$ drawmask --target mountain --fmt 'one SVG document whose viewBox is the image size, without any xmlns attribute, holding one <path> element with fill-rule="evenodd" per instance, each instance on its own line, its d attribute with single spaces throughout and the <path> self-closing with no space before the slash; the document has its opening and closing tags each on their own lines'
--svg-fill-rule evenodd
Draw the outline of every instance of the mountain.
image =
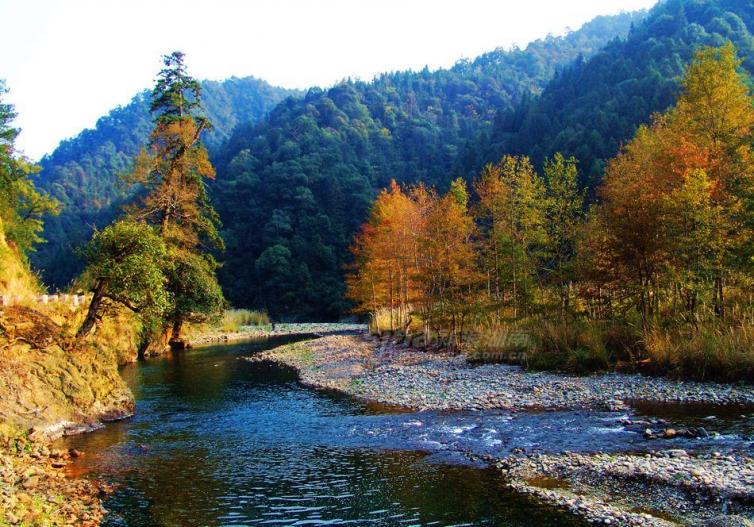
<svg viewBox="0 0 754 527">
<path fill-rule="evenodd" d="M 496 160 L 504 153 L 528 153 L 538 165 L 547 156 L 559 151 L 579 158 L 583 185 L 593 190 L 599 182 L 606 160 L 616 154 L 622 142 L 632 137 L 639 124 L 648 122 L 654 112 L 661 112 L 671 105 L 678 93 L 678 81 L 695 50 L 702 45 L 719 46 L 729 40 L 735 44 L 747 70 L 754 73 L 754 4 L 749 0 L 665 0 L 652 9 L 643 23 L 635 26 L 626 39 L 613 41 L 589 60 L 579 60 L 558 74 L 539 97 L 527 98 L 516 108 L 501 115 L 492 130 L 468 151 L 459 171 L 469 176 L 477 172 L 484 162 Z"/>
<path fill-rule="evenodd" d="M 487 132 L 500 111 L 513 108 L 522 97 L 540 92 L 558 71 L 580 57 L 593 55 L 611 40 L 627 34 L 632 24 L 640 22 L 643 12 L 598 18 L 564 37 L 549 37 L 532 43 L 524 49 L 496 50 L 448 69 L 398 72 L 380 75 L 371 82 L 344 81 L 327 90 L 311 89 L 302 98 L 284 100 L 261 123 L 239 126 L 215 157 L 219 176 L 212 190 L 214 203 L 222 218 L 227 249 L 220 275 L 227 296 L 234 305 L 267 308 L 274 317 L 336 318 L 348 310 L 343 298 L 343 268 L 348 262 L 348 246 L 378 190 L 393 180 L 442 186 L 449 181 L 460 152 Z"/>
<path fill-rule="evenodd" d="M 112 110 L 108 115 L 99 119 L 94 128 L 85 130 L 75 137 L 62 141 L 55 151 L 41 160 L 41 171 L 36 178 L 36 184 L 60 201 L 63 207 L 61 215 L 47 220 L 43 235 L 48 243 L 40 245 L 31 257 L 34 268 L 40 270 L 45 283 L 55 287 L 64 287 L 82 268 L 75 250 L 90 238 L 93 226 L 102 226 L 110 222 L 120 209 L 119 204 L 128 197 L 119 182 L 119 174 L 129 171 L 133 158 L 144 145 L 153 124 L 149 111 L 149 91 L 144 91 L 133 98 L 129 104 Z M 216 149 L 230 136 L 233 129 L 241 122 L 254 122 L 263 118 L 274 106 L 287 97 L 300 95 L 298 92 L 272 86 L 266 82 L 252 77 L 238 78 L 234 77 L 223 81 L 202 81 L 203 103 L 214 127 L 202 137 L 210 152 Z"/>
</svg>

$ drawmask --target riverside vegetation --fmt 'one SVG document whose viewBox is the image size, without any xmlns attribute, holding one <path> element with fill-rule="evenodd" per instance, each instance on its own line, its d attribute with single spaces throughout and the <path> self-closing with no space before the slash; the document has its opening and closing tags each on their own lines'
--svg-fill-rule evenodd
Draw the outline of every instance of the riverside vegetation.
<svg viewBox="0 0 754 527">
<path fill-rule="evenodd" d="M 2 496 L 0 525 L 97 525 L 104 514 L 100 500 L 107 486 L 62 478 L 60 470 L 81 452 L 51 450 L 42 443 L 60 435 L 87 431 L 133 413 L 134 399 L 117 371 L 118 365 L 216 336 L 272 334 L 265 308 L 275 315 L 336 318 L 352 307 L 371 318 L 371 331 L 417 344 L 421 352 L 335 335 L 261 356 L 296 366 L 306 384 L 418 409 L 626 409 L 627 399 L 751 404 L 751 386 L 708 382 L 750 381 L 754 373 L 754 305 L 751 294 L 754 203 L 754 106 L 750 86 L 750 14 L 733 2 L 669 0 L 656 7 L 638 29 L 629 15 L 603 21 L 567 38 L 543 40 L 524 52 L 496 53 L 442 72 L 385 76 L 370 84 L 349 82 L 282 102 L 263 123 L 221 130 L 228 143 L 213 148 L 219 167 L 233 177 L 214 183 L 215 168 L 203 141 L 213 127 L 202 105 L 202 85 L 187 74 L 181 52 L 168 54 L 150 97 L 151 126 L 138 125 L 144 147 L 125 162 L 118 153 L 106 176 L 121 172 L 126 191 L 117 197 L 104 192 L 107 210 L 81 253 L 85 266 L 69 290 L 90 292 L 87 308 L 33 301 L 45 289 L 29 267 L 34 247 L 42 241 L 43 217 L 59 214 L 61 187 L 41 179 L 51 195 L 34 186 L 37 166 L 14 150 L 13 107 L 0 103 L 0 293 L 15 301 L 0 307 L 0 479 Z M 653 456 L 582 457 L 566 454 L 497 460 L 515 487 L 601 523 L 664 524 L 629 508 L 641 505 L 629 501 L 611 509 L 609 487 L 628 474 L 649 481 L 642 496 L 659 487 L 690 512 L 682 518 L 707 522 L 721 503 L 750 516 L 752 460 L 745 454 L 697 456 L 675 451 Z M 654 42 L 652 67 L 667 49 L 674 49 L 672 64 L 650 78 L 666 88 L 656 101 L 625 78 L 615 96 L 621 104 L 643 95 L 616 129 L 632 132 L 614 140 L 588 138 L 581 162 L 572 153 L 584 130 L 566 126 L 542 145 L 522 147 L 545 125 L 542 116 L 593 63 L 582 58 L 548 84 L 556 69 L 585 51 L 599 62 L 629 50 L 646 59 L 640 40 Z M 216 274 L 226 241 L 230 249 L 223 277 L 240 276 L 227 291 L 232 299 L 260 309 L 230 311 Z M 532 369 L 577 372 L 616 370 L 632 373 L 584 377 L 528 372 L 506 364 L 471 365 L 494 356 Z M 275 334 L 359 331 L 360 325 L 280 326 Z M 580 497 L 530 484 L 536 478 L 566 479 Z M 635 372 L 670 375 L 703 382 L 678 382 L 639 376 Z M 604 26 L 627 37 L 597 52 L 606 41 Z M 396 178 L 369 207 L 375 185 L 385 186 L 392 171 Z M 667 80 L 685 69 L 676 98 Z M 489 159 L 492 150 L 497 158 L 472 178 L 462 177 Z M 209 198 L 212 192 L 227 223 L 224 231 Z M 667 19 L 680 9 L 687 18 L 676 26 Z M 649 428 L 648 439 L 677 434 Z M 605 118 L 585 127 L 605 132 Z M 540 64 L 533 74 L 515 62 Z M 551 122 L 567 123 L 573 115 L 560 115 Z M 59 182 L 77 179 L 58 170 Z M 690 487 L 699 500 L 681 496 Z"/>
<path fill-rule="evenodd" d="M 352 248 L 355 259 L 348 292 L 361 311 L 371 313 L 373 330 L 421 334 L 426 342 L 435 339 L 452 348 L 470 349 L 481 359 L 486 351 L 520 351 L 527 367 L 587 371 L 620 368 L 706 379 L 751 380 L 754 373 L 754 305 L 750 296 L 754 215 L 754 106 L 748 77 L 741 69 L 733 44 L 699 49 L 685 74 L 677 104 L 638 129 L 636 134 L 606 166 L 604 183 L 596 190 L 600 200 L 587 209 L 584 192 L 578 188 L 578 160 L 558 154 L 546 160 L 540 176 L 526 156 L 504 156 L 499 162 L 487 165 L 473 184 L 473 198 L 463 179 L 454 180 L 445 196 L 422 184 L 406 189 L 394 183 L 379 195 Z M 522 333 L 528 338 L 496 341 L 496 335 Z"/>
</svg>

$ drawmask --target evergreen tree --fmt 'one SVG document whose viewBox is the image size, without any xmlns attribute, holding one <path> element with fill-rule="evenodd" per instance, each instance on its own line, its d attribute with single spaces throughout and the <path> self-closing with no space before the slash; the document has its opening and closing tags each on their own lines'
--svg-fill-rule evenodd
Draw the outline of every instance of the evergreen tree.
<svg viewBox="0 0 754 527">
<path fill-rule="evenodd" d="M 154 115 L 154 128 L 149 138 L 148 148 L 136 158 L 134 169 L 127 179 L 143 186 L 144 191 L 135 204 L 127 208 L 130 218 L 154 225 L 167 245 L 168 257 L 176 263 L 171 269 L 168 278 L 168 290 L 171 295 L 172 306 L 167 312 L 166 321 L 171 329 L 170 340 L 179 341 L 183 323 L 187 321 L 201 322 L 218 314 L 224 303 L 223 297 L 215 276 L 216 262 L 210 251 L 222 249 L 223 243 L 218 231 L 219 220 L 209 201 L 205 182 L 214 178 L 215 173 L 206 150 L 201 142 L 201 133 L 212 127 L 202 110 L 200 85 L 186 73 L 182 52 L 175 52 L 164 57 L 165 68 L 160 72 L 152 97 L 151 109 Z"/>
</svg>

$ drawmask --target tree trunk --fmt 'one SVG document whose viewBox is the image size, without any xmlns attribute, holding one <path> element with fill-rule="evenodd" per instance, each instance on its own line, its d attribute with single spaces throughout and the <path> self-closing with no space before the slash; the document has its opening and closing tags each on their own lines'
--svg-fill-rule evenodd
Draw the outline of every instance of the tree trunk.
<svg viewBox="0 0 754 527">
<path fill-rule="evenodd" d="M 173 323 L 171 336 L 171 340 L 179 340 L 181 337 L 181 332 L 183 324 L 183 320 L 181 318 L 177 318 Z"/>
<path fill-rule="evenodd" d="M 106 286 L 105 282 L 98 280 L 94 290 L 93 296 L 88 308 L 86 317 L 77 333 L 77 338 L 83 338 L 87 336 L 95 326 L 97 321 L 98 320 L 104 297 Z"/>
<path fill-rule="evenodd" d="M 725 314 L 724 301 L 724 291 L 723 280 L 721 276 L 716 276 L 714 283 L 714 292 L 713 296 L 714 300 L 714 310 L 715 314 L 718 318 L 723 319 Z"/>
</svg>

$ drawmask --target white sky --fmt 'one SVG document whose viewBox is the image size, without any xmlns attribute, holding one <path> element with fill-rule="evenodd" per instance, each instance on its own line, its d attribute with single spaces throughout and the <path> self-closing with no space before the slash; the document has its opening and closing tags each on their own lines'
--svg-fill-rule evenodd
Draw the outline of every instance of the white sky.
<svg viewBox="0 0 754 527">
<path fill-rule="evenodd" d="M 537 38 L 575 28 L 598 15 L 650 7 L 654 0 L 201 0 L 0 0 L 0 18 L 3 22 L 0 45 L 0 78 L 5 78 L 11 91 L 7 99 L 20 115 L 15 123 L 23 129 L 17 146 L 35 160 L 53 149 L 61 139 L 76 135 L 114 107 L 128 102 L 135 93 L 151 86 L 160 65 L 160 55 L 178 49 L 186 53 L 190 73 L 201 80 L 252 75 L 284 87 L 328 86 L 346 77 L 370 79 L 380 71 L 448 67 L 460 58 L 471 58 L 497 47 L 523 46 Z"/>
</svg>

